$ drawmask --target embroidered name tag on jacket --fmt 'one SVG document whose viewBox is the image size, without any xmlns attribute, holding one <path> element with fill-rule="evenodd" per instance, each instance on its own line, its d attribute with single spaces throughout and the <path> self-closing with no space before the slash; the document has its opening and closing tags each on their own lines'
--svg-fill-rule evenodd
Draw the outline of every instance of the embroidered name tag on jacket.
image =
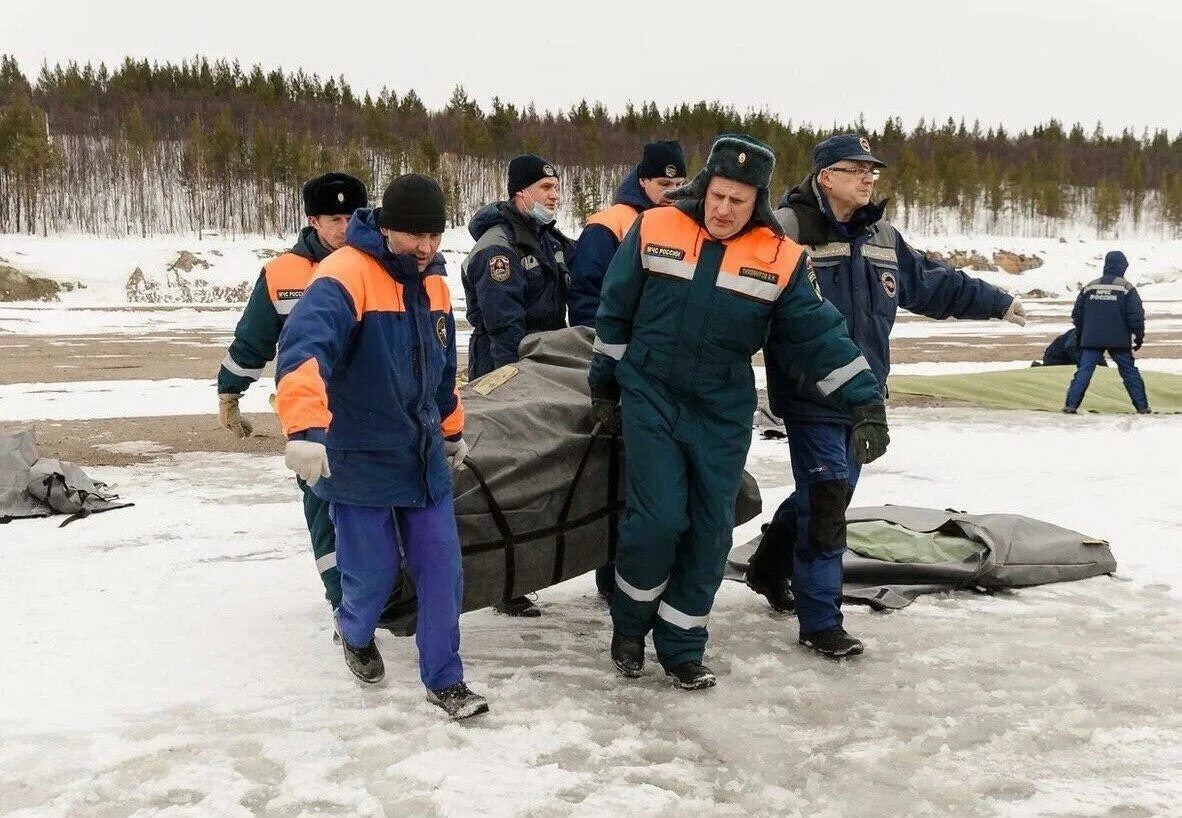
<svg viewBox="0 0 1182 818">
<path fill-rule="evenodd" d="M 739 267 L 738 275 L 744 277 L 752 278 L 766 283 L 777 284 L 779 280 L 777 275 L 770 272 L 749 267 Z"/>
<path fill-rule="evenodd" d="M 303 295 L 305 291 L 301 289 L 281 289 L 276 291 L 276 299 L 280 300 L 299 299 Z"/>
<path fill-rule="evenodd" d="M 685 251 L 678 248 L 671 247 L 653 244 L 645 244 L 644 250 L 644 254 L 657 257 L 681 260 L 685 258 Z"/>
</svg>

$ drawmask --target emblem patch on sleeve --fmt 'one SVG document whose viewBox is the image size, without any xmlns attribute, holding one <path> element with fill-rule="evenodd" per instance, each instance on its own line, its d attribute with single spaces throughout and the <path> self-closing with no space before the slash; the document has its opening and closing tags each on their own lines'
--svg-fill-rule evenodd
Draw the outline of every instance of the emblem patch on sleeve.
<svg viewBox="0 0 1182 818">
<path fill-rule="evenodd" d="M 807 278 L 818 300 L 823 300 L 818 280 L 812 260 L 806 256 L 806 272 Z"/>
<path fill-rule="evenodd" d="M 880 281 L 887 295 L 892 298 L 895 298 L 897 293 L 897 280 L 893 272 L 885 271 L 880 276 Z"/>
<path fill-rule="evenodd" d="M 437 320 L 435 328 L 438 340 L 442 347 L 447 347 L 448 339 L 446 317 L 445 315 L 441 315 Z"/>
<path fill-rule="evenodd" d="M 511 271 L 510 262 L 507 256 L 503 255 L 498 255 L 493 257 L 489 261 L 489 269 L 491 278 L 498 283 L 503 283 L 509 279 Z"/>
</svg>

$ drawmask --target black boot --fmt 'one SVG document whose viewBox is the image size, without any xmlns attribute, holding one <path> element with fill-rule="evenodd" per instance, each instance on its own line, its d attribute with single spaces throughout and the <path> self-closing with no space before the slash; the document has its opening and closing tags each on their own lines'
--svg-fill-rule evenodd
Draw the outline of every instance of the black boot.
<svg viewBox="0 0 1182 818">
<path fill-rule="evenodd" d="M 431 703 L 443 709 L 453 719 L 462 719 L 489 712 L 488 699 L 471 691 L 462 681 L 443 689 L 428 691 L 427 700 Z"/>
<path fill-rule="evenodd" d="M 373 639 L 365 646 L 361 648 L 354 648 L 342 637 L 341 641 L 347 666 L 358 679 L 368 684 L 376 684 L 384 679 L 384 663 Z"/>
<path fill-rule="evenodd" d="M 666 669 L 666 674 L 674 678 L 678 687 L 685 690 L 697 690 L 709 688 L 716 685 L 716 675 L 708 668 L 699 662 L 690 660 L 671 668 Z"/>
<path fill-rule="evenodd" d="M 840 658 L 856 655 L 863 653 L 864 646 L 861 641 L 847 633 L 842 626 L 836 625 L 827 629 L 809 634 L 800 634 L 798 642 L 823 655 L 833 658 Z"/>
<path fill-rule="evenodd" d="M 757 593 L 764 596 L 774 611 L 788 613 L 795 611 L 795 604 L 790 577 L 776 580 L 763 578 L 749 570 L 746 577 L 746 585 Z"/>
<path fill-rule="evenodd" d="M 520 596 L 506 601 L 495 606 L 495 610 L 500 613 L 510 616 L 532 618 L 541 616 L 541 610 L 528 597 Z"/>
<path fill-rule="evenodd" d="M 619 673 L 626 677 L 635 678 L 642 675 L 645 659 L 645 638 L 641 636 L 630 636 L 614 630 L 611 645 L 611 657 Z"/>
<path fill-rule="evenodd" d="M 795 532 L 787 527 L 782 527 L 773 522 L 761 526 L 762 536 L 756 549 L 750 557 L 746 574 L 746 584 L 755 592 L 765 596 L 770 606 L 777 612 L 791 612 L 795 610 L 794 596 L 790 585 L 793 566 L 793 552 L 795 545 Z"/>
</svg>

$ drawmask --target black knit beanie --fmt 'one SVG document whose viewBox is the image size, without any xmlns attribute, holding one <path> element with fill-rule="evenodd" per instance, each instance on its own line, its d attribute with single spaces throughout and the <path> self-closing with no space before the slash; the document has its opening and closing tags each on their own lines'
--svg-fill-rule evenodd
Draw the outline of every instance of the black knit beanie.
<svg viewBox="0 0 1182 818">
<path fill-rule="evenodd" d="M 351 215 L 356 209 L 368 206 L 368 193 L 363 181 L 347 174 L 336 172 L 331 172 L 309 179 L 303 186 L 302 191 L 306 216 L 333 215 Z"/>
<path fill-rule="evenodd" d="M 508 169 L 508 194 L 510 198 L 518 192 L 546 177 L 559 178 L 554 166 L 539 156 L 532 154 L 524 154 L 515 157 L 510 161 Z"/>
<path fill-rule="evenodd" d="M 382 197 L 382 204 L 376 215 L 377 225 L 388 229 L 410 233 L 441 233 L 445 230 L 446 214 L 446 201 L 443 191 L 435 180 L 424 175 L 411 173 L 399 176 L 388 185 Z"/>
<path fill-rule="evenodd" d="M 687 173 L 684 154 L 678 140 L 657 140 L 644 145 L 642 159 L 637 168 L 637 176 L 642 179 L 686 177 Z"/>
</svg>

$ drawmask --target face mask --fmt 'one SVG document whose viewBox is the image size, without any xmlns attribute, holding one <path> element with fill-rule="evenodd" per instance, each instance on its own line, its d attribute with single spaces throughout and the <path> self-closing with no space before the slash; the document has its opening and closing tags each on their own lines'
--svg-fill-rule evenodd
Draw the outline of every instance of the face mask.
<svg viewBox="0 0 1182 818">
<path fill-rule="evenodd" d="M 532 202 L 528 212 L 531 217 L 540 224 L 544 226 L 556 221 L 556 211 L 546 207 L 535 200 L 527 193 Z"/>
<path fill-rule="evenodd" d="M 530 207 L 529 215 L 542 225 L 547 225 L 555 221 L 556 217 L 556 211 L 550 209 L 536 202 Z"/>
</svg>

